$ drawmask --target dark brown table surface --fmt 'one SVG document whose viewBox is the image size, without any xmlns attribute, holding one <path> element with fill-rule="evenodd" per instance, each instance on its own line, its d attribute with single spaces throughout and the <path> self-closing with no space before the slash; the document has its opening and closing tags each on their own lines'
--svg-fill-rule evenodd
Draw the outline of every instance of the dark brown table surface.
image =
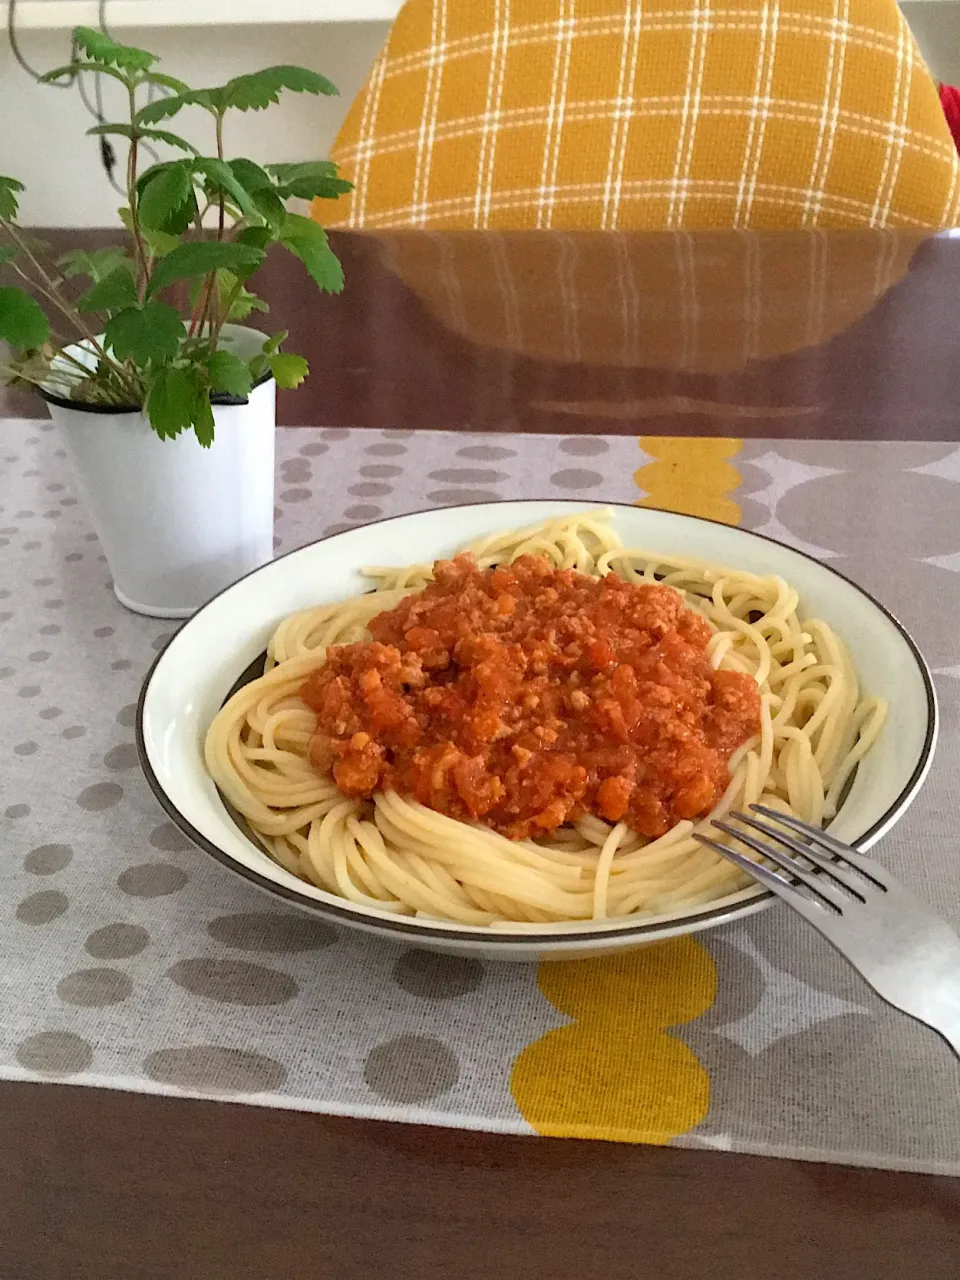
<svg viewBox="0 0 960 1280">
<path fill-rule="evenodd" d="M 897 1280 L 915 1274 L 960 1275 L 960 1180 L 687 1151 L 446 1131 L 66 1086 L 0 1084 L 0 1276 L 5 1280 L 365 1280 L 369 1277 L 567 1280 L 585 1275 L 722 1280 Z M 336 237 L 349 281 L 343 298 L 316 298 L 296 264 L 274 259 L 263 272 L 273 321 L 312 362 L 307 389 L 281 398 L 280 423 L 384 427 L 822 438 L 960 440 L 956 300 L 960 293 L 960 239 L 903 237 L 880 232 L 825 235 L 565 236 L 551 234 Z M 0 414 L 39 412 L 35 401 L 0 392 Z M 44 233 L 51 240 L 103 242 L 104 233 Z"/>
</svg>

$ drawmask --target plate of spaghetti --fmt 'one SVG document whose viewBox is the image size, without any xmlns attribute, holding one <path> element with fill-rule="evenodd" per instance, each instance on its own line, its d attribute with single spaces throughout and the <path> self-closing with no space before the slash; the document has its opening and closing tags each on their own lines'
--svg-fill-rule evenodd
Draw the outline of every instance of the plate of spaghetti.
<svg viewBox="0 0 960 1280">
<path fill-rule="evenodd" d="M 146 678 L 138 707 L 138 747 L 147 778 L 174 821 L 198 845 L 258 886 L 321 916 L 397 940 L 516 959 L 596 953 L 711 927 L 768 906 L 771 896 L 695 839 L 714 818 L 759 802 L 823 825 L 864 849 L 892 826 L 915 796 L 930 765 L 937 729 L 936 703 L 927 666 L 903 625 L 860 588 L 810 556 L 755 534 L 696 518 L 635 507 L 530 501 L 477 504 L 385 519 L 301 548 L 249 575 L 207 604 L 171 639 Z"/>
</svg>

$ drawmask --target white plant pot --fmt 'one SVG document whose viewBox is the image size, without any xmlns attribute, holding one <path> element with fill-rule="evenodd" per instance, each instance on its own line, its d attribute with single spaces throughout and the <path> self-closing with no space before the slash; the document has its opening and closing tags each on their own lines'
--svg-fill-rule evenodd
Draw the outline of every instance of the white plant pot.
<svg viewBox="0 0 960 1280">
<path fill-rule="evenodd" d="M 46 396 L 52 417 L 64 438 L 90 518 L 101 541 L 119 603 L 138 613 L 165 618 L 185 618 L 229 584 L 272 559 L 274 520 L 275 388 L 271 378 L 253 389 L 246 404 L 214 404 L 215 440 L 209 449 L 202 448 L 191 430 L 172 440 L 160 440 L 140 411 L 98 411 Z"/>
</svg>

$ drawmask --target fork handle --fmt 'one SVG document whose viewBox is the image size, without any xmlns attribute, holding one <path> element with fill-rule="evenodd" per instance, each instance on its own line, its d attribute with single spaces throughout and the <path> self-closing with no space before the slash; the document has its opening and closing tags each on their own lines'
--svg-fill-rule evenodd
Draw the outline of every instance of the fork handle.
<svg viewBox="0 0 960 1280">
<path fill-rule="evenodd" d="M 956 1055 L 960 1058 L 960 1004 L 955 1000 L 939 1000 L 927 998 L 919 1000 L 898 998 L 882 990 L 867 979 L 881 997 L 894 1007 L 932 1029 L 952 1048 Z"/>
</svg>

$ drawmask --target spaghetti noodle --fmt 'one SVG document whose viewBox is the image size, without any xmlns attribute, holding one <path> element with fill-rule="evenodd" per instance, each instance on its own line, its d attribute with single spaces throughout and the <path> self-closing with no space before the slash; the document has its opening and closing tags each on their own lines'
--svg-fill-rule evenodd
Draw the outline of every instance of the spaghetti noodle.
<svg viewBox="0 0 960 1280">
<path fill-rule="evenodd" d="M 537 930 L 561 922 L 660 913 L 721 898 L 748 883 L 739 870 L 692 838 L 716 816 L 759 801 L 819 824 L 832 818 L 854 768 L 878 736 L 887 710 L 880 698 L 862 697 L 846 647 L 825 622 L 798 618 L 799 594 L 784 581 L 683 557 L 625 547 L 607 522 L 609 511 L 561 516 L 533 527 L 482 538 L 463 549 L 484 570 L 532 555 L 596 579 L 611 573 L 628 583 L 658 583 L 679 592 L 685 605 L 709 625 L 706 655 L 715 671 L 738 672 L 753 679 L 759 692 L 759 730 L 729 756 L 729 781 L 713 811 L 703 819 L 678 821 L 655 839 L 589 812 L 549 832 L 513 840 L 477 822 L 460 821 L 392 790 L 378 790 L 369 798 L 343 795 L 331 773 L 319 774 L 309 756 L 318 716 L 300 697 L 304 684 L 325 665 L 328 647 L 370 640 L 369 623 L 433 581 L 433 565 L 364 569 L 376 589 L 354 599 L 302 611 L 281 622 L 270 642 L 264 675 L 234 694 L 210 725 L 205 744 L 206 766 L 224 796 L 282 867 L 357 906 L 478 926 L 517 925 Z"/>
</svg>

